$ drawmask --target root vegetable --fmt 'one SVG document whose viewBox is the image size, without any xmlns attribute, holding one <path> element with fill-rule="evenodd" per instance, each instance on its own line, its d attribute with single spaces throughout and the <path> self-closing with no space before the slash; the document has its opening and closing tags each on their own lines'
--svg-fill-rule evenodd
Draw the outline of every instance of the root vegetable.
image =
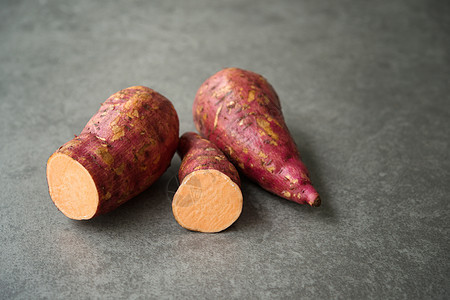
<svg viewBox="0 0 450 300">
<path fill-rule="evenodd" d="M 193 115 L 196 128 L 203 136 L 217 145 L 240 170 L 244 174 L 267 190 L 286 199 L 302 204 L 308 204 L 312 206 L 319 206 L 321 202 L 318 194 L 311 183 L 308 170 L 301 160 L 300 155 L 293 139 L 285 123 L 279 99 L 275 91 L 265 78 L 256 73 L 236 68 L 230 68 L 220 71 L 206 80 L 199 89 L 196 95 L 193 107 Z"/>
<path fill-rule="evenodd" d="M 47 177 L 50 195 L 57 208 L 69 218 L 78 220 L 91 218 L 100 214 L 109 212 L 146 189 L 163 174 L 168 167 L 176 150 L 179 138 L 179 122 L 177 114 L 171 102 L 163 96 L 150 88 L 139 86 L 134 86 L 120 91 L 112 95 L 102 104 L 100 109 L 89 121 L 81 134 L 59 148 L 49 159 L 47 163 Z"/>
<path fill-rule="evenodd" d="M 181 183 L 173 199 L 172 206 L 174 216 L 178 223 L 183 227 L 190 230 L 204 232 L 218 232 L 227 228 L 236 221 L 242 210 L 243 200 L 240 188 L 240 180 L 239 175 L 235 167 L 231 164 L 223 153 L 213 144 L 209 141 L 202 138 L 198 134 L 191 132 L 186 132 L 180 139 L 178 150 L 179 155 L 183 158 L 179 172 L 179 179 Z"/>
</svg>

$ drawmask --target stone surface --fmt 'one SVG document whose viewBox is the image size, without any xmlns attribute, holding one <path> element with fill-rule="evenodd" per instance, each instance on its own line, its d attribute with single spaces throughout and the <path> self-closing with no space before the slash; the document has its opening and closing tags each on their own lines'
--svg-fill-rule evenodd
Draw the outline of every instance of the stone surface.
<svg viewBox="0 0 450 300">
<path fill-rule="evenodd" d="M 10 1 L 0 1 L 0 224 L 0 297 L 24 299 L 47 298 L 222 298 L 399 299 L 450 298 L 450 155 L 450 7 L 448 1 L 431 0 L 377 1 L 189 1 L 44 1 Z M 54 150 L 80 132 L 87 121 L 109 95 L 131 85 L 147 85 L 172 100 L 180 116 L 182 131 L 194 130 L 191 107 L 196 90 L 205 79 L 222 68 L 231 66 L 241 67 L 263 74 L 273 85 L 280 96 L 285 117 L 324 204 L 319 208 L 302 206 L 271 195 L 248 181 L 243 180 L 244 212 L 232 227 L 220 234 L 191 233 L 178 225 L 172 215 L 169 196 L 173 194 L 171 182 L 180 163 L 177 156 L 164 176 L 150 189 L 110 214 L 83 222 L 69 220 L 55 208 L 48 194 L 45 173 L 46 161 Z"/>
</svg>

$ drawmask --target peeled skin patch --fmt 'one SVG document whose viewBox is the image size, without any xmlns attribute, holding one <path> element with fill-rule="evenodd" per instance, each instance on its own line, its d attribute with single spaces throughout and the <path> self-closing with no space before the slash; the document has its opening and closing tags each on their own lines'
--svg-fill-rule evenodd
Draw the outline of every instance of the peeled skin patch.
<svg viewBox="0 0 450 300">
<path fill-rule="evenodd" d="M 96 212 L 99 204 L 99 198 L 97 189 L 94 181 L 88 171 L 79 163 L 67 155 L 60 153 L 56 153 L 49 158 L 47 165 L 47 176 L 50 195 L 57 208 L 69 218 L 79 220 L 92 218 Z"/>
<path fill-rule="evenodd" d="M 243 199 L 240 189 L 228 176 L 219 171 L 210 169 L 195 171 L 186 176 L 176 193 L 172 204 L 173 214 L 178 223 L 183 227 L 190 230 L 204 232 L 218 232 L 224 230 L 236 221 L 242 211 Z"/>
</svg>

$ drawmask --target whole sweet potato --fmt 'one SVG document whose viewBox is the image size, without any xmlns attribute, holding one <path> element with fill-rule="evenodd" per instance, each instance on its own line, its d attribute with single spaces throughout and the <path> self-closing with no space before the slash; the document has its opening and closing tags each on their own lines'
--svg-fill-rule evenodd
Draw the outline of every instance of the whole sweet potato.
<svg viewBox="0 0 450 300">
<path fill-rule="evenodd" d="M 292 201 L 313 206 L 319 206 L 321 202 L 318 194 L 311 183 L 307 168 L 302 162 L 295 143 L 285 123 L 279 99 L 274 89 L 260 74 L 236 68 L 229 68 L 220 71 L 206 80 L 199 89 L 196 95 L 193 107 L 193 116 L 197 130 L 206 138 L 215 143 L 244 174 L 255 181 L 265 189 L 275 194 Z"/>
<path fill-rule="evenodd" d="M 177 114 L 171 102 L 160 94 L 149 88 L 141 86 L 135 86 L 120 91 L 112 95 L 102 104 L 100 109 L 89 121 L 81 134 L 59 148 L 49 159 L 47 165 L 47 177 L 50 195 L 56 206 L 68 217 L 74 219 L 89 219 L 97 215 L 109 212 L 146 189 L 163 174 L 168 167 L 176 150 L 179 138 L 179 122 Z"/>
<path fill-rule="evenodd" d="M 172 204 L 173 214 L 178 223 L 183 227 L 191 230 L 203 232 L 218 232 L 224 230 L 236 221 L 242 211 L 243 201 L 242 194 L 240 188 L 240 180 L 238 172 L 235 167 L 231 164 L 223 153 L 212 143 L 193 132 L 187 132 L 181 136 L 178 148 L 179 155 L 183 158 L 179 172 L 179 179 L 181 184 L 176 193 Z"/>
</svg>

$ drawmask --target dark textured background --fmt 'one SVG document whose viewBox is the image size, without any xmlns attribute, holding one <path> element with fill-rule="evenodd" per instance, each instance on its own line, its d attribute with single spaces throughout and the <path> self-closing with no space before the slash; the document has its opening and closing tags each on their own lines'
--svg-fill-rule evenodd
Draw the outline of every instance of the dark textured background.
<svg viewBox="0 0 450 300">
<path fill-rule="evenodd" d="M 450 2 L 445 0 L 365 1 L 121 1 L 11 1 L 0 1 L 0 282 L 1 298 L 136 298 L 140 297 L 189 298 L 241 298 L 390 299 L 450 298 L 450 149 Z M 174 221 L 166 190 L 180 163 L 177 156 L 166 174 L 150 189 L 110 214 L 83 222 L 69 220 L 55 208 L 48 194 L 45 173 L 46 160 L 54 150 L 80 132 L 87 121 L 111 93 L 132 85 L 147 85 L 171 99 L 179 113 L 182 131 L 193 130 L 191 107 L 196 90 L 205 79 L 222 68 L 231 66 L 241 67 L 263 74 L 279 93 L 286 119 L 323 201 L 323 207 L 312 208 L 295 204 L 269 194 L 248 181 L 243 184 L 245 203 L 242 217 L 228 230 L 219 234 L 202 234 L 186 231 Z"/>
</svg>

